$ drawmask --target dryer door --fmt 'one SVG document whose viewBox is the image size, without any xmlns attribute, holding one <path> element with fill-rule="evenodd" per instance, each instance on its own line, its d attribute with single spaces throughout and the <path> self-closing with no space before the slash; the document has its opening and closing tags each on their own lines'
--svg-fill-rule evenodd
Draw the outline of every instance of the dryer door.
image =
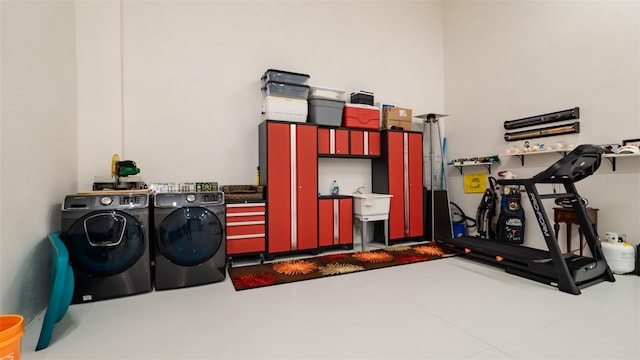
<svg viewBox="0 0 640 360">
<path fill-rule="evenodd" d="M 101 211 L 89 213 L 76 221 L 62 237 L 69 251 L 70 262 L 81 270 L 89 274 L 99 276 L 109 276 L 117 274 L 126 270 L 134 264 L 145 252 L 147 245 L 145 239 L 143 226 L 133 216 L 117 210 Z"/>
<path fill-rule="evenodd" d="M 176 210 L 169 214 L 157 227 L 157 246 L 160 253 L 171 262 L 183 266 L 192 266 L 200 264 L 211 258 L 220 248 L 224 240 L 223 235 L 223 227 L 217 215 L 205 208 L 197 207 L 184 207 Z"/>
</svg>

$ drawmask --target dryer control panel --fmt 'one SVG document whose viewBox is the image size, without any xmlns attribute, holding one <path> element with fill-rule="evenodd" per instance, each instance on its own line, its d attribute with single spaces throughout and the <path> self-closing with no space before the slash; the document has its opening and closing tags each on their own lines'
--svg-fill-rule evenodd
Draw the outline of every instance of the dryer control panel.
<svg viewBox="0 0 640 360">
<path fill-rule="evenodd" d="M 154 206 L 158 208 L 177 207 L 200 206 L 219 205 L 224 205 L 224 193 L 220 191 L 213 191 L 209 192 L 195 192 L 173 193 L 157 193 L 155 196 Z"/>
</svg>

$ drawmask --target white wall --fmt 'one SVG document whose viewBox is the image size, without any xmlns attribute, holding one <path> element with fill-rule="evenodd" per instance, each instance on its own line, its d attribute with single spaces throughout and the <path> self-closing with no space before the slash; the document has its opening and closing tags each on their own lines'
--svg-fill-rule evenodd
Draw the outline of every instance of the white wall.
<svg viewBox="0 0 640 360">
<path fill-rule="evenodd" d="M 499 154 L 512 145 L 522 146 L 523 141 L 505 142 L 503 121 L 506 121 L 580 106 L 580 133 L 530 140 L 549 144 L 561 140 L 574 144 L 591 143 L 597 144 L 620 143 L 624 139 L 640 138 L 640 13 L 638 1 L 597 1 L 587 2 L 565 1 L 544 2 L 534 1 L 447 1 L 445 7 L 445 88 L 446 110 L 451 116 L 447 121 L 449 159 Z M 639 215 L 637 208 L 640 201 L 640 158 L 617 159 L 617 171 L 613 172 L 610 162 L 606 159 L 596 174 L 577 184 L 579 193 L 589 200 L 589 206 L 599 208 L 598 233 L 613 231 L 628 234 L 628 242 L 640 243 Z M 491 168 L 494 177 L 499 170 L 509 170 L 521 177 L 529 177 L 559 159 L 558 154 L 527 156 L 524 168 L 517 157 L 502 156 L 502 166 Z M 474 216 L 481 195 L 462 193 L 462 178 L 456 169 L 448 169 L 451 200 L 461 205 L 468 215 Z M 542 245 L 542 237 L 535 222 L 529 220 L 526 241 L 531 246 Z M 464 168 L 465 172 L 483 172 L 484 168 Z M 524 201 L 528 217 L 533 218 L 528 201 Z M 554 216 L 549 201 L 548 214 Z"/>
<path fill-rule="evenodd" d="M 361 89 L 375 92 L 376 99 L 412 108 L 417 112 L 442 111 L 444 107 L 443 83 L 442 3 L 430 1 L 414 2 L 310 2 L 246 1 L 156 2 L 125 2 L 122 9 L 122 78 L 118 76 L 120 69 L 120 50 L 117 39 L 120 29 L 120 3 L 78 2 L 79 154 L 78 190 L 90 189 L 94 176 L 108 176 L 111 154 L 120 152 L 120 157 L 136 161 L 146 182 L 175 181 L 217 181 L 221 184 L 253 184 L 258 163 L 258 128 L 262 98 L 260 78 L 266 69 L 272 68 L 311 74 L 311 84 L 341 88 L 350 92 Z M 333 177 L 340 177 L 342 192 L 349 192 L 364 184 L 370 186 L 370 161 L 323 160 L 320 171 L 320 191 Z M 123 79 L 122 93 L 117 83 Z"/>
<path fill-rule="evenodd" d="M 0 161 L 2 168 L 0 180 L 0 313 L 22 313 L 27 323 L 45 307 L 49 289 L 49 245 L 46 235 L 59 229 L 59 211 L 62 197 L 76 189 L 76 109 L 74 4 L 70 2 L 25 2 L 1 1 L 0 6 L 1 61 L 0 65 L 1 81 L 1 104 Z"/>
</svg>

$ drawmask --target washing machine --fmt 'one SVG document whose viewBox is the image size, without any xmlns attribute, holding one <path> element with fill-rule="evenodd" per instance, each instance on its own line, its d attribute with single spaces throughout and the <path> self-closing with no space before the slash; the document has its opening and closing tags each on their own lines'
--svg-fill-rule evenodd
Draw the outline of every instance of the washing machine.
<svg viewBox="0 0 640 360">
<path fill-rule="evenodd" d="M 151 263 L 149 234 L 150 210 L 149 194 L 130 193 L 116 194 L 111 193 L 96 195 L 69 195 L 65 197 L 61 215 L 61 238 L 68 249 L 70 262 L 75 274 L 75 286 L 72 300 L 73 304 L 102 300 L 133 295 L 152 291 Z"/>
<path fill-rule="evenodd" d="M 219 282 L 225 279 L 226 269 L 225 216 L 224 193 L 219 191 L 205 192 L 157 193 L 154 198 L 153 215 L 154 237 L 154 285 L 156 290 L 161 290 L 181 288 Z"/>
</svg>

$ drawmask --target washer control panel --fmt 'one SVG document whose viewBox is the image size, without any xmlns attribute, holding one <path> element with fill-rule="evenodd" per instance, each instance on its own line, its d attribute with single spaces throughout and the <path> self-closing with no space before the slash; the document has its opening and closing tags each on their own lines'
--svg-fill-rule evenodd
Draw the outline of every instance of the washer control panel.
<svg viewBox="0 0 640 360">
<path fill-rule="evenodd" d="M 85 210 L 100 210 L 121 209 L 144 208 L 149 206 L 149 194 L 109 194 L 107 195 L 67 195 L 62 206 L 62 211 Z"/>
</svg>

